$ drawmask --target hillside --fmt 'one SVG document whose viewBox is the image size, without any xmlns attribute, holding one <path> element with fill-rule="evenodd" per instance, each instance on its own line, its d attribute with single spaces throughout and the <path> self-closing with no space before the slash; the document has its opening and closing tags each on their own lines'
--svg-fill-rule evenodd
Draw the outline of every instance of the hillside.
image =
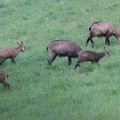
<svg viewBox="0 0 120 120">
<path fill-rule="evenodd" d="M 17 47 L 16 41 L 23 40 L 25 44 L 25 52 L 18 55 L 16 59 L 17 64 L 11 64 L 10 60 L 5 61 L 5 63 L 0 66 L 0 70 L 7 72 L 10 76 L 7 83 L 10 83 L 11 87 L 10 91 L 5 91 L 0 83 L 0 120 L 119 120 L 120 118 L 120 72 L 120 66 L 119 62 L 120 58 L 120 46 L 117 44 L 115 36 L 110 38 L 111 42 L 111 46 L 105 46 L 110 52 L 112 56 L 101 59 L 100 63 L 101 67 L 97 66 L 96 64 L 92 64 L 88 62 L 81 63 L 81 67 L 77 69 L 77 71 L 74 70 L 74 66 L 76 62 L 76 59 L 73 60 L 72 65 L 68 67 L 66 58 L 57 58 L 52 66 L 48 66 L 47 61 L 47 54 L 46 47 L 52 40 L 57 39 L 68 39 L 72 40 L 81 46 L 82 49 L 92 50 L 100 52 L 104 50 L 104 38 L 94 38 L 95 46 L 94 48 L 91 48 L 90 43 L 87 48 L 85 44 L 88 34 L 88 28 L 91 23 L 95 21 L 105 21 L 112 22 L 120 32 L 120 20 L 119 13 L 120 4 L 119 0 L 114 1 L 110 0 L 101 0 L 103 1 L 94 0 L 88 1 L 90 0 L 0 0 L 0 49 L 6 48 Z"/>
</svg>

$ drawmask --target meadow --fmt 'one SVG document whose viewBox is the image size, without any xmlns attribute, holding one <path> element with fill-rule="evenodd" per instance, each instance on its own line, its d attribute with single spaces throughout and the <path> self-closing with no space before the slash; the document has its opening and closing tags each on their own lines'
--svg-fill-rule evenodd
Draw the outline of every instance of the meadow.
<svg viewBox="0 0 120 120">
<path fill-rule="evenodd" d="M 23 40 L 25 44 L 25 52 L 18 55 L 16 59 L 17 64 L 11 64 L 11 60 L 7 60 L 4 64 L 0 66 L 0 71 L 4 71 L 11 75 L 9 76 L 8 82 L 11 86 L 11 90 L 4 90 L 2 85 L 0 83 L 0 120 L 119 120 L 120 118 L 120 49 L 120 45 L 116 41 L 116 37 L 111 37 L 111 46 L 105 46 L 110 51 L 111 55 L 110 57 L 106 57 L 100 60 L 101 68 L 95 64 L 88 63 L 86 62 L 82 63 L 80 68 L 78 68 L 75 72 L 74 67 L 77 59 L 73 59 L 72 65 L 68 67 L 67 62 L 67 58 L 57 58 L 52 66 L 48 66 L 47 61 L 48 58 L 46 48 L 50 41 L 57 39 L 67 39 L 72 40 L 81 46 L 82 49 L 93 50 L 99 52 L 104 50 L 104 38 L 94 38 L 95 46 L 93 49 L 90 44 L 86 48 L 85 44 L 88 34 L 88 28 L 91 23 L 95 21 L 105 21 L 112 22 L 117 28 L 120 32 L 120 4 L 119 0 L 47 0 L 0 0 L 0 49 L 13 47 L 17 47 L 16 41 Z"/>
</svg>

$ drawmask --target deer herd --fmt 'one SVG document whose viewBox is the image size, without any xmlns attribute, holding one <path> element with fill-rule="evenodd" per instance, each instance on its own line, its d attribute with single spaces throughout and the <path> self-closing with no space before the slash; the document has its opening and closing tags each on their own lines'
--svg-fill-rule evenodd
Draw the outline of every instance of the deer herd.
<svg viewBox="0 0 120 120">
<path fill-rule="evenodd" d="M 72 62 L 72 58 L 77 58 L 77 62 L 74 68 L 75 69 L 79 66 L 80 68 L 80 63 L 86 61 L 86 62 L 90 61 L 91 63 L 95 63 L 99 65 L 99 61 L 102 57 L 106 56 L 110 56 L 110 53 L 106 50 L 105 46 L 103 52 L 98 52 L 86 50 L 84 50 L 78 45 L 72 41 L 70 40 L 55 40 L 50 43 L 49 43 L 47 47 L 48 55 L 48 64 L 51 65 L 57 56 L 62 57 L 67 57 L 68 59 L 68 64 L 69 66 Z M 105 37 L 105 45 L 110 45 L 110 40 L 108 39 L 112 36 L 115 36 L 117 39 L 118 43 L 120 43 L 120 34 L 113 25 L 112 23 L 106 22 L 95 22 L 91 24 L 89 28 L 89 35 L 86 42 L 86 47 L 90 41 L 92 45 L 93 48 L 94 46 L 94 42 L 92 38 L 97 37 Z M 20 45 L 16 48 L 9 48 L 1 50 L 0 51 L 0 65 L 4 63 L 2 62 L 5 62 L 5 60 L 10 59 L 12 63 L 16 64 L 15 58 L 18 54 L 20 52 L 24 52 L 25 47 L 23 41 L 20 41 L 22 42 L 16 44 Z M 4 86 L 5 90 L 6 88 L 9 89 L 10 87 L 10 86 L 7 82 L 8 74 L 4 72 L 0 72 L 0 83 Z"/>
</svg>

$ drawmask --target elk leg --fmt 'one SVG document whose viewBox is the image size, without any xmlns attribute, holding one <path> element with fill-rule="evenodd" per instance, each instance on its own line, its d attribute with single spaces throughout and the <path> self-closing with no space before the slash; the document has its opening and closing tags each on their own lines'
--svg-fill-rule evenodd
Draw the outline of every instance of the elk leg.
<svg viewBox="0 0 120 120">
<path fill-rule="evenodd" d="M 16 64 L 15 58 L 11 58 L 11 62 L 15 64 Z"/>
<path fill-rule="evenodd" d="M 109 37 L 107 43 L 108 41 L 108 45 L 110 45 L 110 42 Z"/>
<path fill-rule="evenodd" d="M 94 43 L 92 39 L 90 39 L 92 45 L 92 49 L 94 47 Z"/>
<path fill-rule="evenodd" d="M 100 68 L 100 65 L 98 61 L 96 63 Z"/>
<path fill-rule="evenodd" d="M 90 40 L 89 36 L 86 42 L 86 46 L 87 46 Z"/>
<path fill-rule="evenodd" d="M 94 43 L 92 39 L 93 37 L 92 33 L 90 31 L 89 36 L 86 42 L 86 47 L 89 41 L 91 41 L 92 45 L 93 48 L 94 44 Z"/>
<path fill-rule="evenodd" d="M 48 64 L 51 65 L 55 59 L 56 58 L 56 54 L 52 53 L 49 55 L 49 57 Z"/>
<path fill-rule="evenodd" d="M 4 88 L 6 89 L 6 88 L 10 89 L 10 85 L 6 82 L 5 81 L 0 83 L 3 84 Z"/>
<path fill-rule="evenodd" d="M 80 67 L 80 62 L 77 62 L 77 63 L 74 68 L 76 70 L 77 67 Z"/>
<path fill-rule="evenodd" d="M 105 37 L 105 45 L 110 45 L 110 42 L 109 37 L 111 36 L 107 35 Z"/>
<path fill-rule="evenodd" d="M 89 36 L 86 42 L 86 47 L 88 44 L 90 40 L 93 45 L 93 43 L 92 36 Z"/>
<path fill-rule="evenodd" d="M 8 89 L 10 89 L 10 86 L 7 82 L 6 84 Z"/>
<path fill-rule="evenodd" d="M 86 47 L 89 41 L 91 41 L 92 45 L 92 47 L 94 47 L 94 43 L 92 39 L 93 38 L 88 38 L 86 42 Z"/>
<path fill-rule="evenodd" d="M 105 45 L 107 45 L 107 39 L 105 39 Z"/>
<path fill-rule="evenodd" d="M 68 65 L 71 65 L 72 62 L 71 57 L 68 57 Z"/>
<path fill-rule="evenodd" d="M 110 45 L 110 40 L 107 38 L 106 37 L 105 44 L 106 45 Z"/>
</svg>

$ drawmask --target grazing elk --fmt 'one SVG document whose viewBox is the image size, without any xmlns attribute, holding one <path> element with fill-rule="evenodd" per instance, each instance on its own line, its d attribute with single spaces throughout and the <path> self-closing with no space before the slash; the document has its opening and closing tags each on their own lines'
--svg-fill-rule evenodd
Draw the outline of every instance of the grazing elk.
<svg viewBox="0 0 120 120">
<path fill-rule="evenodd" d="M 6 82 L 8 77 L 10 76 L 8 74 L 4 72 L 0 72 L 0 83 L 5 87 L 3 88 L 7 89 L 5 88 L 10 89 L 10 85 Z"/>
<path fill-rule="evenodd" d="M 0 51 L 0 64 L 2 64 L 5 60 L 10 59 L 11 59 L 12 64 L 13 63 L 16 63 L 15 58 L 18 54 L 18 53 L 22 51 L 23 53 L 25 48 L 25 46 L 24 48 L 23 42 L 22 40 L 19 44 L 18 42 L 16 43 L 20 46 L 16 48 L 10 48 L 4 49 Z"/>
<path fill-rule="evenodd" d="M 78 56 L 78 52 L 81 50 L 80 46 L 79 46 L 73 42 L 69 40 L 55 40 L 51 42 L 47 47 L 48 53 L 48 58 L 49 56 L 48 60 L 48 64 L 50 64 L 51 65 L 54 60 L 55 60 L 56 56 L 62 57 L 66 57 L 64 56 L 68 57 L 68 65 L 70 65 L 72 61 L 71 58 L 76 58 Z"/>
<path fill-rule="evenodd" d="M 94 37 L 105 37 L 105 46 L 106 44 L 110 45 L 110 40 L 109 39 L 112 35 L 116 37 L 119 43 L 120 43 L 120 33 L 118 33 L 115 27 L 114 27 L 112 23 L 106 22 L 94 22 L 91 26 L 90 24 L 89 31 L 89 36 L 86 42 L 86 47 L 89 41 L 92 43 L 92 48 L 94 45 L 94 43 L 92 39 Z"/>
<path fill-rule="evenodd" d="M 99 61 L 102 57 L 106 56 L 110 56 L 110 53 L 104 48 L 105 49 L 104 52 L 97 53 L 97 52 L 85 50 L 81 50 L 78 54 L 78 58 L 77 62 L 75 66 L 75 70 L 79 65 L 80 68 L 80 63 L 83 62 L 89 62 L 89 61 L 93 63 L 95 62 L 96 63 L 99 65 Z"/>
</svg>

